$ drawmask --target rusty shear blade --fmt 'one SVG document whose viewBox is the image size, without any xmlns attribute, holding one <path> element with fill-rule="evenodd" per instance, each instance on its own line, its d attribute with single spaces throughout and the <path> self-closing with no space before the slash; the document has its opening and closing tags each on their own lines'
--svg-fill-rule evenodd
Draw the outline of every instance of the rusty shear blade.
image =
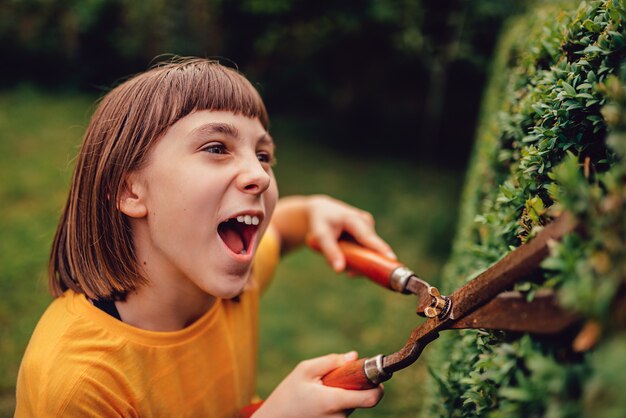
<svg viewBox="0 0 626 418">
<path fill-rule="evenodd" d="M 537 334 L 555 334 L 560 333 L 579 320 L 578 316 L 560 307 L 553 291 L 545 289 L 537 292 L 531 301 L 528 301 L 525 295 L 514 291 L 502 293 L 492 300 L 464 317 L 452 323 L 449 329 L 489 329 L 519 332 L 527 332 Z"/>
<path fill-rule="evenodd" d="M 390 375 L 394 372 L 410 365 L 417 359 L 426 345 L 437 338 L 440 331 L 451 328 L 458 322 L 495 298 L 498 294 L 509 289 L 517 282 L 521 280 L 537 268 L 541 262 L 549 253 L 549 242 L 560 239 L 566 234 L 574 230 L 576 226 L 575 218 L 568 213 L 564 213 L 558 218 L 549 224 L 529 242 L 522 245 L 450 295 L 447 299 L 448 304 L 438 315 L 431 318 L 413 331 L 405 346 L 397 352 L 383 357 L 382 362 L 382 371 Z"/>
</svg>

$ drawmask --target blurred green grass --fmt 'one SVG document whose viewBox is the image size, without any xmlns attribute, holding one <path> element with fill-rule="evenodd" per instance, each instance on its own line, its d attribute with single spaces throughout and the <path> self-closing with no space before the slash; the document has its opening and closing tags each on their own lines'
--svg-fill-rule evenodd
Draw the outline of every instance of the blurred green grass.
<svg viewBox="0 0 626 418">
<path fill-rule="evenodd" d="M 49 94 L 22 86 L 0 94 L 0 232 L 0 374 L 0 416 L 13 416 L 16 375 L 25 346 L 39 317 L 49 302 L 46 273 L 49 248 L 67 192 L 73 160 L 96 97 L 76 94 Z M 453 170 L 403 163 L 385 158 L 385 140 L 381 137 L 379 157 L 359 158 L 336 154 L 331 148 L 319 146 L 314 139 L 320 134 L 313 123 L 276 116 L 272 122 L 272 133 L 278 144 L 277 176 L 282 195 L 326 193 L 372 212 L 376 218 L 378 231 L 394 248 L 401 259 L 423 277 L 436 283 L 441 267 L 447 256 L 455 221 L 462 176 Z M 420 321 L 414 314 L 415 302 L 409 297 L 387 292 L 364 280 L 336 276 L 318 255 L 304 250 L 288 255 L 280 266 L 275 280 L 262 301 L 259 382 L 259 394 L 264 398 L 299 361 L 331 352 L 342 352 L 357 349 L 363 357 L 395 351 L 404 344 L 411 331 Z M 424 393 L 422 380 L 426 375 L 424 359 L 398 374 L 386 385 L 386 396 L 376 409 L 355 411 L 354 417 L 383 417 L 414 416 Z"/>
</svg>

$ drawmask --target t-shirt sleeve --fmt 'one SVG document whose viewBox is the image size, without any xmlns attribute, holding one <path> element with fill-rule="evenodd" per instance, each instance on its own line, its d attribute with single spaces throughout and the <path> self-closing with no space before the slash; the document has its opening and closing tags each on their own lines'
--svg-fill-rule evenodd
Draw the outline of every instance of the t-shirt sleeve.
<svg viewBox="0 0 626 418">
<path fill-rule="evenodd" d="M 269 286 L 273 277 L 280 258 L 280 236 L 277 230 L 270 225 L 263 237 L 259 245 L 254 262 L 254 274 L 259 286 L 261 293 Z"/>
<path fill-rule="evenodd" d="M 113 418 L 122 417 L 138 417 L 137 412 L 125 397 L 126 393 L 119 387 L 114 385 L 110 387 L 87 374 L 83 378 L 72 383 L 66 381 L 64 385 L 57 381 L 54 385 L 49 382 L 45 385 L 47 389 L 41 390 L 33 399 L 27 399 L 18 392 L 15 418 L 35 417 L 40 418 L 55 418 L 66 417 L 70 418 L 95 417 Z"/>
</svg>

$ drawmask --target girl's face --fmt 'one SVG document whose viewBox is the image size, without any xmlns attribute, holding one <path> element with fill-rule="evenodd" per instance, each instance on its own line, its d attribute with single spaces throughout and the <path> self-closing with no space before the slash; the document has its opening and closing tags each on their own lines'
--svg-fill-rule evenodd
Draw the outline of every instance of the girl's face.
<svg viewBox="0 0 626 418">
<path fill-rule="evenodd" d="M 199 290 L 215 297 L 230 298 L 240 293 L 249 277 L 256 248 L 269 223 L 278 198 L 277 184 L 271 167 L 274 157 L 274 143 L 258 120 L 229 112 L 203 110 L 187 115 L 169 128 L 150 151 L 146 166 L 128 176 L 126 190 L 120 202 L 120 209 L 131 218 L 135 249 L 139 265 L 146 273 L 150 284 L 171 291 L 179 290 L 195 292 Z"/>
</svg>

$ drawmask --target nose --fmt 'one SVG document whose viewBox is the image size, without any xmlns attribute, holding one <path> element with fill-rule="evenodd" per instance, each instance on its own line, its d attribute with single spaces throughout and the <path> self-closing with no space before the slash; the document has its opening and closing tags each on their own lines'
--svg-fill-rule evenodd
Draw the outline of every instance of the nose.
<svg viewBox="0 0 626 418">
<path fill-rule="evenodd" d="M 257 195 L 262 193 L 268 189 L 271 181 L 271 177 L 268 171 L 267 172 L 255 155 L 253 160 L 248 160 L 243 163 L 239 174 L 237 178 L 237 187 L 242 191 L 246 193 Z"/>
</svg>

